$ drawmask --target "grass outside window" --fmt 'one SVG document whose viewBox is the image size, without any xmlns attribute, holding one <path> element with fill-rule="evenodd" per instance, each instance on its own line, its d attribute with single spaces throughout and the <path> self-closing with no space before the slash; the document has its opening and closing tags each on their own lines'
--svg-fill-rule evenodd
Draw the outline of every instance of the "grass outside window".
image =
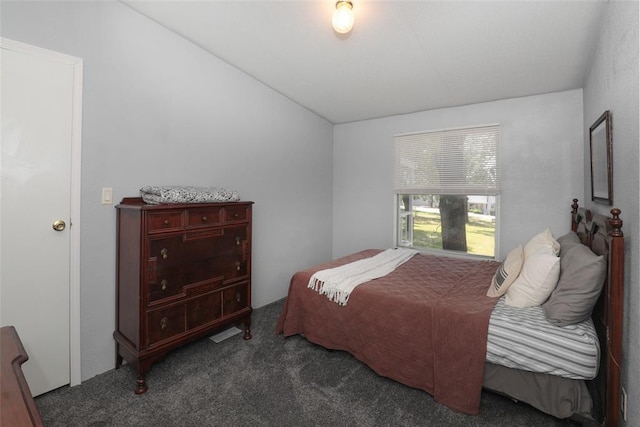
<svg viewBox="0 0 640 427">
<path fill-rule="evenodd" d="M 495 217 L 491 216 L 478 214 L 470 212 L 466 226 L 467 246 L 467 253 L 477 255 L 493 257 L 495 253 Z M 442 240 L 440 212 L 432 212 L 413 209 L 413 247 L 418 248 L 442 249 L 443 245 Z"/>
</svg>

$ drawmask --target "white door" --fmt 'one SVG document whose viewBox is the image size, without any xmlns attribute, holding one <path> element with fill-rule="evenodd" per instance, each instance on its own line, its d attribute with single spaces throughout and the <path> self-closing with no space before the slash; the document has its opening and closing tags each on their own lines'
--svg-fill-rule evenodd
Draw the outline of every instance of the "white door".
<svg viewBox="0 0 640 427">
<path fill-rule="evenodd" d="M 33 396 L 38 395 L 67 384 L 79 383 L 79 378 L 72 381 L 72 363 L 78 363 L 76 338 L 77 326 L 77 289 L 72 290 L 71 282 L 77 278 L 77 256 L 70 251 L 77 246 L 79 226 L 78 212 L 73 212 L 72 194 L 76 192 L 75 173 L 79 159 L 73 146 L 79 142 L 78 110 L 79 104 L 77 59 L 36 48 L 31 48 L 3 39 L 1 54 L 1 125 L 2 131 L 0 205 L 0 322 L 1 326 L 14 325 L 30 359 L 22 367 Z"/>
</svg>

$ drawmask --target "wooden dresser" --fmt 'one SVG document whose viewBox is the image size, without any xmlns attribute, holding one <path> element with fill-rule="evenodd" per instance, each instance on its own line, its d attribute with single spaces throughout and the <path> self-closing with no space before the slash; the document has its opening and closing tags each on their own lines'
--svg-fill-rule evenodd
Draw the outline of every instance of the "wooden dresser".
<svg viewBox="0 0 640 427">
<path fill-rule="evenodd" d="M 41 416 L 22 371 L 21 365 L 29 359 L 16 330 L 13 326 L 0 327 L 0 347 L 1 351 L 0 366 L 0 426 L 43 426 Z"/>
<path fill-rule="evenodd" d="M 114 338 L 116 342 L 116 369 L 122 364 L 123 358 L 137 370 L 136 394 L 147 392 L 146 375 L 153 363 L 165 357 L 167 353 L 177 347 L 235 323 L 244 323 L 244 339 L 250 339 L 251 293 L 251 250 L 252 202 L 148 205 L 140 198 L 125 198 L 117 207 L 117 261 L 116 327 Z"/>
</svg>

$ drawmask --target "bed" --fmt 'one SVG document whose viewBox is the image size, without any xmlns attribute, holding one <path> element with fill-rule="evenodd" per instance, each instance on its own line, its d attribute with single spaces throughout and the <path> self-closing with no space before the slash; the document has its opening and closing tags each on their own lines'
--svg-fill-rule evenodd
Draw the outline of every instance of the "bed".
<svg viewBox="0 0 640 427">
<path fill-rule="evenodd" d="M 575 320 L 586 311 L 564 309 L 568 301 L 577 306 L 585 304 L 574 303 L 576 296 L 564 285 L 553 289 L 559 296 L 546 296 L 544 304 L 519 310 L 508 306 L 516 301 L 506 289 L 499 295 L 488 296 L 490 284 L 495 285 L 499 270 L 504 273 L 506 260 L 502 262 L 437 255 L 417 254 L 389 273 L 353 288 L 345 304 L 337 303 L 310 286 L 320 272 L 364 262 L 382 254 L 380 249 L 368 249 L 295 273 L 275 331 L 286 336 L 301 334 L 309 341 L 330 349 L 347 351 L 381 375 L 427 392 L 451 409 L 469 414 L 479 414 L 482 388 L 506 395 L 559 418 L 572 418 L 585 424 L 614 426 L 618 424 L 622 331 L 624 241 L 619 209 L 611 209 L 611 217 L 596 215 L 578 205 L 575 198 L 571 207 L 571 229 L 557 239 L 557 263 L 561 282 L 575 284 L 583 279 L 591 267 L 577 261 L 574 254 L 586 251 L 603 265 L 599 281 L 596 294 L 591 290 L 591 302 L 584 320 Z M 587 349 L 546 349 L 546 355 L 533 355 L 535 368 L 520 360 L 527 347 L 544 349 L 548 343 L 523 344 L 522 349 L 500 340 L 513 338 L 517 327 L 527 329 L 528 316 L 541 315 L 551 321 L 542 321 L 559 331 L 582 328 L 580 340 L 592 342 Z M 547 363 L 548 354 L 561 354 L 566 361 L 580 360 L 577 373 L 566 373 L 573 368 L 564 365 L 559 368 Z M 504 310 L 522 313 L 525 317 L 514 320 L 505 315 Z M 510 355 L 500 354 L 500 347 L 513 347 L 517 350 Z M 521 267 L 509 283 L 526 275 Z M 546 331 L 539 334 L 543 339 L 554 334 Z M 510 331 L 505 334 L 501 322 Z M 521 252 L 526 252 L 532 238 Z"/>
</svg>

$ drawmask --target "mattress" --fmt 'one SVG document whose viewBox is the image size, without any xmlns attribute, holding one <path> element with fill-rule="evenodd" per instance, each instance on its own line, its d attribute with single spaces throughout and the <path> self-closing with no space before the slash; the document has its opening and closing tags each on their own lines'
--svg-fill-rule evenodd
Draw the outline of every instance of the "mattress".
<svg viewBox="0 0 640 427">
<path fill-rule="evenodd" d="M 555 326 L 545 319 L 544 311 L 541 306 L 518 308 L 506 305 L 503 296 L 497 303 L 490 317 L 487 342 L 487 362 L 502 366 L 538 373 L 554 375 L 572 379 L 594 379 L 598 371 L 600 348 L 595 328 L 591 319 L 578 324 L 562 327 Z"/>
</svg>

